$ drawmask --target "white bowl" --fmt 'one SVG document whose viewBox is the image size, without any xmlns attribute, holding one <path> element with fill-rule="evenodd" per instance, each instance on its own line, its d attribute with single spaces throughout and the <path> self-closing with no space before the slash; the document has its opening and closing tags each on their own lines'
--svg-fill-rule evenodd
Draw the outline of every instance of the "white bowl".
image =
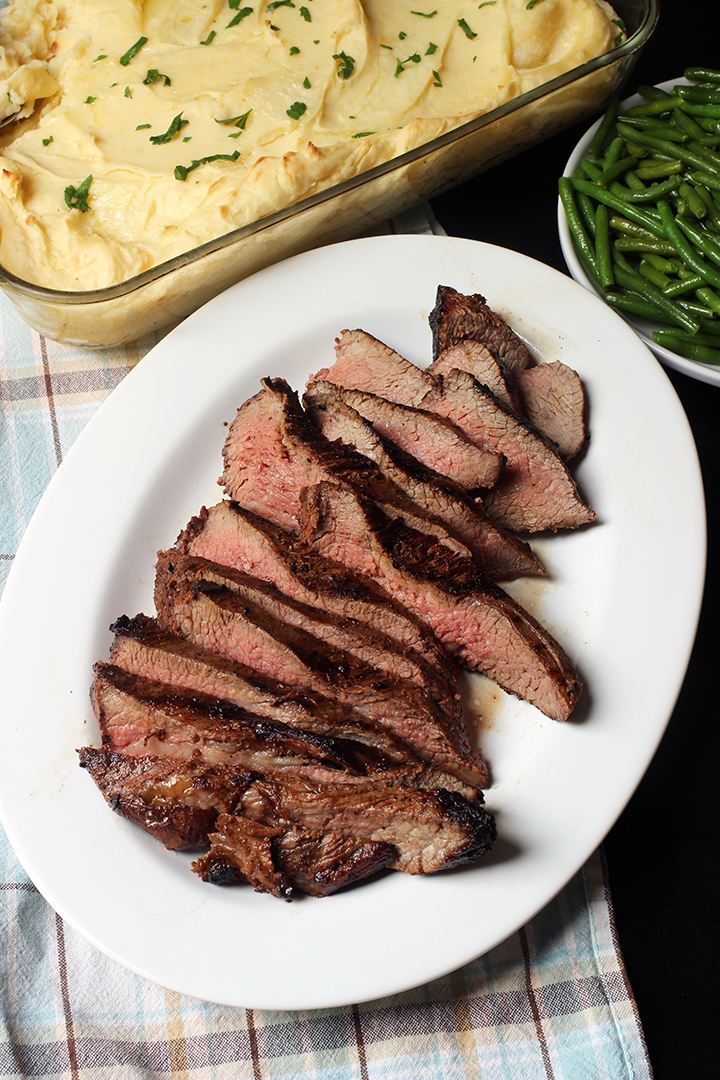
<svg viewBox="0 0 720 1080">
<path fill-rule="evenodd" d="M 620 313 L 663 364 L 702 382 L 720 385 L 720 368 L 684 357 L 656 343 L 652 336 L 653 331 L 660 328 L 661 324 L 636 316 Z M 597 290 L 587 275 L 577 253 L 562 205 L 558 199 L 558 225 L 560 244 L 569 272 L 574 279 L 590 291 L 599 294 Z M 600 118 L 578 142 L 566 165 L 563 176 L 571 176 L 586 151 L 601 122 Z M 642 103 L 645 99 L 635 94 L 621 103 L 620 112 Z M 688 83 L 683 77 L 659 84 L 661 89 L 669 90 L 675 85 Z"/>
</svg>

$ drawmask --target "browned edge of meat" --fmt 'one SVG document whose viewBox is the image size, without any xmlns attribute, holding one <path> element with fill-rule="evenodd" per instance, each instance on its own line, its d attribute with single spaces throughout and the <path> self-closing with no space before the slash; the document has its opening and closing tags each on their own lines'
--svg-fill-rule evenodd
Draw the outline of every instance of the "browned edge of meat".
<svg viewBox="0 0 720 1080">
<path fill-rule="evenodd" d="M 458 705 L 456 696 L 437 669 L 416 652 L 404 648 L 397 640 L 366 622 L 361 622 L 348 616 L 339 621 L 334 614 L 287 596 L 270 583 L 231 567 L 227 567 L 198 556 L 186 555 L 175 551 L 159 552 L 156 567 L 155 605 L 159 613 L 166 609 L 171 594 L 200 582 L 214 584 L 229 590 L 238 599 L 258 606 L 279 622 L 303 630 L 331 646 L 339 648 L 395 680 L 410 680 L 413 686 L 423 688 L 450 717 L 457 717 Z"/>
<path fill-rule="evenodd" d="M 161 627 L 155 619 L 144 615 L 122 616 L 109 628 L 116 636 L 110 650 L 109 663 L 126 671 L 167 684 L 174 685 L 229 701 L 246 710 L 293 727 L 360 743 L 376 752 L 379 761 L 406 762 L 413 758 L 410 748 L 381 726 L 330 696 L 298 689 L 263 676 L 258 672 L 202 648 Z"/>
<path fill-rule="evenodd" d="M 469 371 L 480 383 L 488 388 L 503 405 L 516 412 L 521 412 L 520 402 L 515 390 L 506 377 L 504 370 L 489 349 L 480 342 L 470 339 L 463 339 L 441 353 L 426 370 L 428 374 L 435 376 L 448 374 L 455 370 Z"/>
<path fill-rule="evenodd" d="M 378 433 L 370 423 L 346 402 L 344 390 L 330 383 L 313 383 L 305 396 L 306 407 L 313 421 L 330 440 L 336 439 L 352 445 L 376 462 L 386 476 L 405 491 L 411 499 L 442 520 L 448 530 L 465 544 L 477 565 L 495 580 L 509 580 L 525 574 L 545 574 L 544 569 L 527 544 L 490 520 L 481 502 L 474 499 L 455 481 L 430 469 Z"/>
<path fill-rule="evenodd" d="M 430 313 L 429 319 L 433 340 L 433 359 L 437 359 L 442 352 L 464 339 L 472 339 L 486 345 L 500 363 L 510 381 L 514 381 L 518 372 L 532 364 L 532 358 L 526 346 L 500 315 L 489 307 L 485 298 L 480 294 L 465 295 L 448 286 L 440 285 L 437 290 L 435 306 Z"/>
<path fill-rule="evenodd" d="M 452 585 L 454 574 L 448 571 L 446 553 L 425 536 L 386 518 L 378 507 L 343 488 L 325 483 L 304 492 L 301 519 L 303 536 L 331 558 L 344 561 L 354 570 L 371 575 L 410 609 L 423 618 L 460 661 L 494 679 L 504 689 L 532 703 L 552 719 L 566 720 L 581 693 L 581 684 L 574 667 L 558 642 L 532 616 L 477 569 L 474 582 L 459 589 Z"/>
<path fill-rule="evenodd" d="M 176 542 L 178 552 L 201 556 L 218 563 L 236 568 L 273 584 L 287 595 L 332 613 L 339 619 L 351 618 L 371 624 L 420 654 L 438 670 L 459 700 L 458 674 L 447 652 L 429 628 L 373 581 L 337 561 L 328 560 L 301 539 L 297 531 L 285 530 L 234 503 L 225 501 L 208 509 L 204 507 L 189 523 Z"/>
</svg>

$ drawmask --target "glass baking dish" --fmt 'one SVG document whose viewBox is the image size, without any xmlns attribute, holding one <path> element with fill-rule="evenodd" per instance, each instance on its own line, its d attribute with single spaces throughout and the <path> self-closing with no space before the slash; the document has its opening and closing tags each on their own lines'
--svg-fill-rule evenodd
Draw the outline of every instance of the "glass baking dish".
<svg viewBox="0 0 720 1080">
<path fill-rule="evenodd" d="M 230 285 L 271 264 L 308 249 L 360 235 L 423 200 L 429 199 L 564 129 L 599 112 L 624 83 L 658 20 L 658 0 L 614 0 L 613 6 L 627 29 L 627 40 L 613 50 L 409 152 L 195 248 L 114 286 L 90 291 L 61 291 L 34 285 L 0 268 L 0 286 L 30 325 L 50 338 L 94 348 L 123 344 L 171 326 Z"/>
</svg>

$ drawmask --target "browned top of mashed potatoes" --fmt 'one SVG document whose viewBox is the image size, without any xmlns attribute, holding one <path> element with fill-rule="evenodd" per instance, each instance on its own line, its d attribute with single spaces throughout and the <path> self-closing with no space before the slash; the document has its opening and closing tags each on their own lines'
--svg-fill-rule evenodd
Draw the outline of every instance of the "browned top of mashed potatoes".
<svg viewBox="0 0 720 1080">
<path fill-rule="evenodd" d="M 0 261 L 9 271 L 31 282 L 65 290 L 96 289 L 125 280 L 161 262 L 413 148 L 612 48 L 621 33 L 613 10 L 601 0 L 500 0 L 491 3 L 405 0 L 81 0 L 21 0 L 0 12 L 0 120 L 14 118 L 0 133 Z"/>
</svg>

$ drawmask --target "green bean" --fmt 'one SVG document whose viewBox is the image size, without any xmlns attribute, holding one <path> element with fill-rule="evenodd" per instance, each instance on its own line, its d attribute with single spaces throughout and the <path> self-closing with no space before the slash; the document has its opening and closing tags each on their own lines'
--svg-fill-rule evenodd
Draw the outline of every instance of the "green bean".
<svg viewBox="0 0 720 1080">
<path fill-rule="evenodd" d="M 720 176 L 712 174 L 700 170 L 690 174 L 690 178 L 696 183 L 700 183 L 709 188 L 720 191 Z"/>
<path fill-rule="evenodd" d="M 622 266 L 616 263 L 614 270 L 617 282 L 626 288 L 638 293 L 660 311 L 664 317 L 664 321 L 668 321 L 681 326 L 692 332 L 699 330 L 699 325 L 696 320 L 672 300 L 666 297 L 648 281 L 633 271 L 628 271 Z"/>
<path fill-rule="evenodd" d="M 659 289 L 666 295 L 666 287 L 671 284 L 671 279 L 665 274 L 643 259 L 640 263 L 638 270 L 639 273 Z"/>
<path fill-rule="evenodd" d="M 658 333 L 673 335 L 683 340 L 690 341 L 702 345 L 707 345 L 717 348 L 720 344 L 717 334 L 699 331 L 696 335 L 690 335 L 685 331 L 680 328 L 664 328 L 663 330 L 659 330 Z M 720 331 L 720 322 L 715 324 Z"/>
<path fill-rule="evenodd" d="M 610 131 L 616 122 L 619 106 L 619 99 L 615 96 L 610 101 L 598 128 L 588 147 L 588 156 L 593 157 L 599 157 L 606 139 Z"/>
<path fill-rule="evenodd" d="M 663 321 L 662 313 L 650 303 L 639 296 L 626 293 L 619 293 L 610 291 L 605 293 L 605 300 L 612 307 L 638 316 L 656 321 Z"/>
<path fill-rule="evenodd" d="M 703 345 L 696 344 L 692 341 L 684 339 L 667 331 L 660 330 L 653 333 L 653 339 L 658 344 L 663 345 L 671 350 L 691 359 L 710 364 L 720 364 L 720 349 L 716 349 Z"/>
<path fill-rule="evenodd" d="M 692 186 L 684 180 L 678 189 L 679 194 L 684 199 L 693 215 L 700 220 L 704 219 L 707 215 L 707 208 Z"/>
<path fill-rule="evenodd" d="M 682 216 L 678 216 L 677 223 L 686 235 L 706 256 L 714 261 L 718 265 L 720 265 L 720 244 L 711 237 L 693 225 Z"/>
<path fill-rule="evenodd" d="M 693 275 L 692 277 L 680 280 L 674 283 L 672 281 L 668 286 L 663 289 L 664 294 L 671 298 L 681 296 L 690 292 L 694 292 L 697 288 L 703 284 L 703 279 L 698 275 Z"/>
<path fill-rule="evenodd" d="M 720 103 L 720 87 L 694 86 L 677 85 L 673 89 L 673 95 L 678 96 L 686 100 L 701 103 L 705 102 L 714 103 Z"/>
<path fill-rule="evenodd" d="M 678 158 L 673 161 L 651 161 L 638 166 L 635 170 L 635 175 L 643 179 L 657 179 L 682 172 L 684 168 L 683 164 Z"/>
<path fill-rule="evenodd" d="M 695 82 L 701 82 L 720 83 L 720 71 L 713 69 L 701 67 L 687 67 L 684 72 L 684 76 L 688 81 Z"/>
<path fill-rule="evenodd" d="M 696 104 L 681 99 L 679 107 L 683 112 L 693 116 L 714 118 L 715 119 L 720 118 L 720 105 L 714 104 Z"/>
<path fill-rule="evenodd" d="M 675 175 L 668 178 L 640 191 L 629 191 L 625 197 L 633 202 L 654 202 L 668 194 L 679 189 L 682 184 L 680 176 Z"/>
<path fill-rule="evenodd" d="M 694 119 L 681 110 L 674 110 L 673 121 L 678 131 L 694 138 L 702 137 L 704 130 L 697 120 Z"/>
<path fill-rule="evenodd" d="M 688 266 L 695 270 L 708 284 L 720 286 L 720 272 L 716 270 L 697 254 L 683 232 L 667 200 L 661 199 L 658 203 L 658 207 L 667 237 Z"/>
<path fill-rule="evenodd" d="M 705 305 L 687 299 L 679 298 L 676 302 L 681 309 L 690 315 L 696 320 L 704 318 L 709 319 L 713 317 L 715 313 Z"/>
<path fill-rule="evenodd" d="M 568 177 L 560 177 L 558 189 L 560 197 L 566 216 L 571 233 L 582 255 L 586 260 L 597 278 L 597 265 L 594 245 L 588 236 L 576 205 L 573 192 L 573 184 Z"/>
<path fill-rule="evenodd" d="M 610 238 L 608 220 L 608 208 L 601 203 L 597 209 L 595 219 L 596 224 L 595 245 L 595 253 L 598 279 L 603 290 L 611 287 L 615 282 L 612 264 Z"/>
<path fill-rule="evenodd" d="M 638 164 L 638 159 L 634 156 L 627 156 L 605 167 L 596 179 L 597 183 L 606 186 L 617 177 L 631 169 Z"/>
<path fill-rule="evenodd" d="M 672 255 L 676 254 L 676 249 L 668 241 L 647 239 L 636 237 L 628 237 L 626 238 L 618 238 L 615 242 L 615 248 L 621 252 L 638 253 L 644 254 L 649 252 L 662 255 Z"/>
<path fill-rule="evenodd" d="M 680 131 L 669 124 L 665 126 L 651 126 L 645 129 L 645 134 L 652 137 L 661 138 L 671 142 L 680 143 L 687 142 L 690 137 L 689 133 Z"/>
<path fill-rule="evenodd" d="M 641 160 L 649 156 L 650 151 L 646 148 L 641 146 L 632 140 L 626 138 L 625 145 L 629 153 Z"/>
<path fill-rule="evenodd" d="M 661 238 L 667 239 L 664 228 L 658 220 L 645 211 L 638 209 L 630 203 L 615 196 L 610 192 L 582 179 L 573 177 L 571 181 L 572 186 L 576 191 L 580 191 L 592 197 L 642 226 Z"/>
<path fill-rule="evenodd" d="M 682 264 L 677 260 L 671 260 L 659 255 L 653 253 L 649 253 L 644 256 L 645 261 L 649 263 L 664 274 L 671 275 L 675 275 Z"/>
<path fill-rule="evenodd" d="M 659 101 L 671 99 L 672 95 L 656 86 L 650 85 L 641 85 L 638 89 L 638 94 L 652 101 Z"/>
<path fill-rule="evenodd" d="M 679 108 L 683 103 L 682 99 L 677 96 L 667 96 L 667 97 L 636 106 L 628 110 L 624 115 L 632 117 L 641 117 L 654 116 L 660 114 L 674 108 Z"/>
<path fill-rule="evenodd" d="M 578 192 L 575 196 L 575 200 L 580 214 L 586 225 L 590 235 L 594 237 L 596 232 L 596 211 L 592 199 L 588 196 Z"/>
<path fill-rule="evenodd" d="M 708 286 L 702 286 L 696 290 L 696 297 L 709 308 L 720 316 L 720 297 Z"/>
<path fill-rule="evenodd" d="M 615 213 L 610 219 L 610 227 L 616 230 L 632 236 L 650 239 L 656 239 L 655 235 L 635 222 L 627 219 Z"/>
<path fill-rule="evenodd" d="M 687 151 L 691 151 L 697 155 L 701 160 L 705 161 L 712 170 L 720 170 L 720 156 L 710 148 L 705 146 L 697 140 L 691 140 L 684 149 Z M 677 157 L 682 157 L 679 153 Z"/>
</svg>

